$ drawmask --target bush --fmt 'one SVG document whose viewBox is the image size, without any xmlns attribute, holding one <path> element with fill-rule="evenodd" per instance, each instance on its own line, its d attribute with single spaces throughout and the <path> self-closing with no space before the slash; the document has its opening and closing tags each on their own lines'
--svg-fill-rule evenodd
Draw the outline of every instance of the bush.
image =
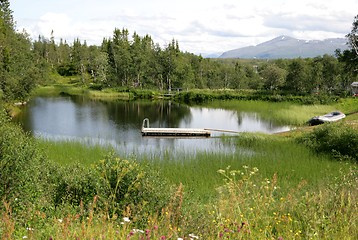
<svg viewBox="0 0 358 240">
<path fill-rule="evenodd" d="M 318 152 L 328 153 L 340 159 L 352 159 L 358 162 L 358 153 L 357 149 L 358 143 L 358 132 L 348 125 L 343 123 L 336 123 L 328 124 L 328 123 L 314 129 L 314 131 L 306 134 L 298 139 L 298 142 L 302 143 L 306 145 L 312 149 Z"/>
<path fill-rule="evenodd" d="M 125 209 L 131 213 L 135 217 L 134 221 L 145 221 L 149 213 L 154 213 L 160 210 L 166 203 L 169 198 L 169 190 L 164 188 L 168 186 L 163 180 L 149 172 L 144 170 L 142 166 L 135 162 L 118 158 L 112 153 L 105 157 L 96 167 L 97 174 L 99 175 L 99 187 L 98 191 L 99 201 L 103 208 L 107 209 L 110 215 L 121 215 Z"/>
<path fill-rule="evenodd" d="M 63 204 L 69 204 L 73 206 L 78 206 L 82 203 L 86 206 L 92 202 L 96 194 L 97 182 L 96 176 L 92 169 L 86 168 L 76 164 L 70 166 L 59 168 L 56 179 L 58 180 L 53 183 L 57 186 L 55 188 L 54 199 L 54 203 L 56 207 Z"/>
<path fill-rule="evenodd" d="M 47 170 L 49 169 L 46 165 L 45 159 L 39 150 L 32 138 L 25 134 L 20 127 L 10 122 L 4 111 L 0 111 L 0 199 L 10 204 L 14 213 L 19 213 L 27 206 L 37 204 L 41 207 L 44 207 L 49 192 L 44 189 L 47 189 L 48 174 Z"/>
<path fill-rule="evenodd" d="M 103 89 L 103 85 L 98 83 L 91 83 L 88 88 L 91 90 L 95 90 L 100 91 Z"/>
</svg>

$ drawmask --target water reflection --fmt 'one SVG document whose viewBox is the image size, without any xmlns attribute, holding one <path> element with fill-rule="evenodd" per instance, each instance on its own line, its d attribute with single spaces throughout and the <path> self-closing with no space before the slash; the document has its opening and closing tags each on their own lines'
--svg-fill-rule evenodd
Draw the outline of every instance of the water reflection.
<svg viewBox="0 0 358 240">
<path fill-rule="evenodd" d="M 186 105 L 167 101 L 152 102 L 148 101 L 135 101 L 127 102 L 121 101 L 107 102 L 95 101 L 80 97 L 66 97 L 48 98 L 38 97 L 33 99 L 16 120 L 22 124 L 24 129 L 31 132 L 37 137 L 47 138 L 53 140 L 79 140 L 89 144 L 101 144 L 113 146 L 120 154 L 125 155 L 148 153 L 156 155 L 169 152 L 175 154 L 180 152 L 189 153 L 194 153 L 198 151 L 225 152 L 232 153 L 236 151 L 235 147 L 230 144 L 226 144 L 218 137 L 224 134 L 220 132 L 213 132 L 213 137 L 209 138 L 162 138 L 142 137 L 140 131 L 143 118 L 149 118 L 151 127 L 209 128 L 216 129 L 224 129 L 242 132 L 258 132 L 271 133 L 289 130 L 287 126 L 281 126 L 262 120 L 258 114 L 232 111 L 221 109 L 214 109 L 199 107 L 190 107 Z"/>
</svg>

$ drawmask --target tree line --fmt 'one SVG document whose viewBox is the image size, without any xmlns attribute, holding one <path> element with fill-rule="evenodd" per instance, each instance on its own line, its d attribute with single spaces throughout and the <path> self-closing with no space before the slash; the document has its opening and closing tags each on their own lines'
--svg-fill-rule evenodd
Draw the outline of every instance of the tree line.
<svg viewBox="0 0 358 240">
<path fill-rule="evenodd" d="M 354 19 L 351 33 L 347 34 L 348 43 L 351 48 L 342 52 L 338 49 L 335 56 L 326 55 L 313 58 L 306 58 L 267 60 L 217 59 L 210 59 L 180 50 L 178 41 L 173 40 L 163 47 L 156 45 L 150 35 L 140 36 L 135 32 L 131 35 L 127 29 L 120 29 L 116 28 L 111 38 L 104 38 L 100 46 L 87 45 L 86 41 L 75 39 L 70 44 L 61 39 L 59 43 L 55 42 L 54 31 L 49 39 L 39 35 L 37 40 L 32 41 L 26 32 L 17 32 L 8 0 L 2 0 L 0 11 L 0 86 L 2 99 L 21 99 L 26 98 L 31 89 L 38 84 L 44 84 L 49 82 L 54 74 L 58 74 L 62 76 L 76 76 L 83 85 L 90 85 L 99 89 L 108 87 L 129 89 L 133 88 L 146 89 L 155 89 L 165 91 L 175 89 L 250 89 L 287 92 L 295 94 L 322 93 L 348 93 L 351 82 L 356 81 L 358 60 L 357 45 L 357 30 L 358 14 Z"/>
</svg>

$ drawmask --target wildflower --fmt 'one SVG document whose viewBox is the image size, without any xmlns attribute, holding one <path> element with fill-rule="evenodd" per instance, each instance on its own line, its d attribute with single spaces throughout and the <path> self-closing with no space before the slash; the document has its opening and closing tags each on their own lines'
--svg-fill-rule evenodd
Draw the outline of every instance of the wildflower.
<svg viewBox="0 0 358 240">
<path fill-rule="evenodd" d="M 160 238 L 161 240 L 165 240 L 167 238 L 165 236 L 161 236 Z"/>
<path fill-rule="evenodd" d="M 25 229 L 29 230 L 27 231 L 34 231 L 34 229 L 29 227 Z"/>
<path fill-rule="evenodd" d="M 28 237 L 26 235 L 21 238 L 26 239 L 28 238 Z"/>
<path fill-rule="evenodd" d="M 130 222 L 130 219 L 127 217 L 123 217 L 123 221 L 126 222 Z"/>
<path fill-rule="evenodd" d="M 199 237 L 191 233 L 190 235 L 189 233 L 189 237 L 193 239 L 199 239 Z"/>
<path fill-rule="evenodd" d="M 144 233 L 144 231 L 139 229 L 132 229 L 133 233 Z"/>
<path fill-rule="evenodd" d="M 61 223 L 63 222 L 63 219 L 58 219 L 58 222 Z"/>
</svg>

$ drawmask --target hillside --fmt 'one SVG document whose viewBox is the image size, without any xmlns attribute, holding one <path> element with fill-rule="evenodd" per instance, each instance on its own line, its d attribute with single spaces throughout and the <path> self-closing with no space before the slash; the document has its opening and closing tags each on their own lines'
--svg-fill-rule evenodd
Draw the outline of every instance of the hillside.
<svg viewBox="0 0 358 240">
<path fill-rule="evenodd" d="M 346 40 L 345 38 L 333 38 L 322 40 L 303 40 L 294 38 L 287 36 L 280 36 L 273 39 L 262 43 L 255 46 L 250 46 L 231 50 L 223 53 L 219 58 L 253 58 L 266 59 L 289 58 L 295 58 L 300 57 L 304 58 L 320 56 L 325 54 L 334 55 L 335 50 L 338 49 L 344 50 L 347 49 Z"/>
</svg>

